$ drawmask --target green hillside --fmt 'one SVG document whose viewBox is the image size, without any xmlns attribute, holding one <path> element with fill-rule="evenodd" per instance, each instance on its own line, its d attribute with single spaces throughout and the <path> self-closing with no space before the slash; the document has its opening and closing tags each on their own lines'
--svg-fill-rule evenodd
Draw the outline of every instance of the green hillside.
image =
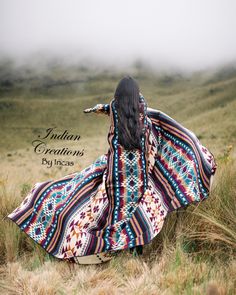
<svg viewBox="0 0 236 295">
<path fill-rule="evenodd" d="M 100 116 L 95 118 L 93 114 L 83 114 L 83 109 L 99 103 L 105 103 L 109 102 L 120 79 L 126 74 L 132 74 L 137 80 L 149 106 L 162 110 L 195 132 L 199 138 L 215 152 L 221 152 L 225 145 L 235 144 L 236 134 L 236 72 L 229 68 L 221 69 L 215 72 L 200 72 L 186 76 L 181 74 L 155 73 L 141 67 L 135 67 L 125 72 L 114 72 L 98 70 L 94 71 L 81 67 L 63 67 L 59 65 L 51 65 L 47 70 L 39 71 L 28 68 L 15 69 L 5 62 L 0 69 L 0 121 L 1 127 L 0 134 L 2 141 L 0 152 L 10 151 L 23 147 L 28 147 L 34 137 L 45 129 L 54 126 L 61 130 L 68 129 L 79 134 L 83 137 L 106 137 L 109 121 L 106 117 Z"/>
</svg>

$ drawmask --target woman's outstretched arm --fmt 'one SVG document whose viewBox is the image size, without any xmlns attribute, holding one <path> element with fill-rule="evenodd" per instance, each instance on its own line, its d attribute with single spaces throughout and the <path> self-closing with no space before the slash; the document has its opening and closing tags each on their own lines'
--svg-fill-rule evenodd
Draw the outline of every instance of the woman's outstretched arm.
<svg viewBox="0 0 236 295">
<path fill-rule="evenodd" d="M 110 105 L 108 104 L 98 104 L 94 106 L 95 107 L 85 109 L 84 112 L 84 113 L 88 113 L 93 112 L 99 114 L 103 114 L 110 115 Z"/>
</svg>

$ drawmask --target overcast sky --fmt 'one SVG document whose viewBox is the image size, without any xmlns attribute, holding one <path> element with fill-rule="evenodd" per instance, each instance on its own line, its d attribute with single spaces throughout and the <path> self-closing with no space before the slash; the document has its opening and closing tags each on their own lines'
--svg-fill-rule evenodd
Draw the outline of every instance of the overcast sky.
<svg viewBox="0 0 236 295">
<path fill-rule="evenodd" d="M 158 66 L 172 65 L 187 69 L 193 70 L 226 63 L 236 59 L 236 0 L 230 0 L 118 0 L 4 0 L 0 0 L 0 56 L 9 55 L 21 59 L 42 50 L 51 54 L 62 55 L 66 61 L 78 60 L 87 56 L 97 58 L 103 63 L 111 63 L 123 64 L 128 63 L 140 57 Z"/>
</svg>

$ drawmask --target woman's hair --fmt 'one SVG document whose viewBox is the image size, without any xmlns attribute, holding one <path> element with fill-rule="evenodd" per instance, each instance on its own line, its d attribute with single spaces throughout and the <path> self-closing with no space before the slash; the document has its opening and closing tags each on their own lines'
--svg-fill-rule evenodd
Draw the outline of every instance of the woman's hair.
<svg viewBox="0 0 236 295">
<path fill-rule="evenodd" d="M 139 97 L 139 87 L 137 83 L 133 78 L 129 76 L 125 76 L 119 83 L 117 87 L 114 95 L 115 101 L 115 106 L 117 111 L 118 119 L 118 141 L 124 148 L 129 150 L 132 149 L 141 149 L 141 144 L 142 126 L 140 126 L 140 122 Z"/>
</svg>

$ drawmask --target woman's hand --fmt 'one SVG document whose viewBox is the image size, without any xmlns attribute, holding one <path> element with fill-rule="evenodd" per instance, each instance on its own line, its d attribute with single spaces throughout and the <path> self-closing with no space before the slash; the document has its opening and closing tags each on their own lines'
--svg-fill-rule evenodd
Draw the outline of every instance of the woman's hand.
<svg viewBox="0 0 236 295">
<path fill-rule="evenodd" d="M 104 114 L 109 115 L 110 111 L 109 110 L 109 104 L 96 104 L 94 107 L 85 109 L 85 110 L 82 111 L 85 113 L 90 113 L 92 112 L 98 114 Z"/>
<path fill-rule="evenodd" d="M 95 112 L 96 113 L 103 113 L 104 111 L 104 104 L 98 104 L 96 105 L 92 108 L 85 109 L 84 112 L 85 113 Z"/>
<path fill-rule="evenodd" d="M 94 112 L 94 108 L 88 108 L 82 111 L 85 113 L 87 113 Z"/>
</svg>

